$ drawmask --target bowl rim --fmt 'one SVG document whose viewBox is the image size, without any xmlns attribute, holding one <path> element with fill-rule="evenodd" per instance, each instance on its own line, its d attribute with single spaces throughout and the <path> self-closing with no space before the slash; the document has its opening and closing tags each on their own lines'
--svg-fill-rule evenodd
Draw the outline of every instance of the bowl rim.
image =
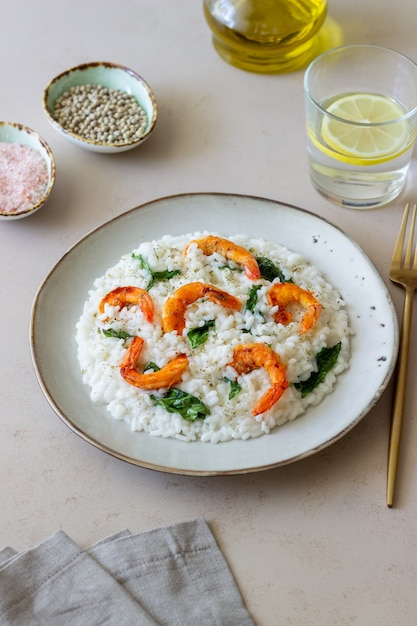
<svg viewBox="0 0 417 626">
<path fill-rule="evenodd" d="M 56 164 L 54 155 L 49 145 L 43 137 L 35 130 L 23 124 L 16 122 L 4 121 L 0 120 L 0 128 L 10 127 L 29 135 L 33 136 L 39 143 L 45 151 L 45 155 L 49 161 L 48 174 L 48 182 L 43 195 L 40 200 L 29 208 L 24 210 L 12 212 L 7 212 L 0 209 L 0 217 L 6 219 L 15 219 L 19 217 L 23 217 L 36 211 L 46 202 L 50 195 L 55 184 L 56 178 Z M 9 141 L 0 139 L 0 143 L 18 144 L 20 141 Z"/>
<path fill-rule="evenodd" d="M 130 147 L 134 147 L 138 145 L 148 138 L 155 126 L 158 116 L 158 107 L 155 95 L 148 82 L 139 74 L 136 71 L 125 65 L 107 61 L 93 61 L 82 63 L 71 67 L 61 72 L 49 81 L 44 89 L 42 99 L 42 105 L 45 113 L 49 121 L 53 126 L 70 139 L 75 140 L 80 143 L 104 149 L 114 150 L 115 149 L 125 150 Z M 152 113 L 148 128 L 142 136 L 136 139 L 122 143 L 105 143 L 91 140 L 76 134 L 63 127 L 54 117 L 47 103 L 49 93 L 52 86 L 71 74 L 73 72 L 83 72 L 87 70 L 102 68 L 103 67 L 112 70 L 117 70 L 127 74 L 142 85 L 147 93 L 151 103 Z"/>
</svg>

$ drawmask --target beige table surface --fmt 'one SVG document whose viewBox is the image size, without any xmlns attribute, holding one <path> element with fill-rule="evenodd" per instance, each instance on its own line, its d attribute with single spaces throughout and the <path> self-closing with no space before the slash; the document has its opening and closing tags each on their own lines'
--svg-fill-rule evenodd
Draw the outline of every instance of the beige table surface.
<svg viewBox="0 0 417 626">
<path fill-rule="evenodd" d="M 54 263 L 84 234 L 107 220 L 149 200 L 178 193 L 210 191 L 257 195 L 293 204 L 331 220 L 364 249 L 381 273 L 400 313 L 404 294 L 388 281 L 389 260 L 405 201 L 417 199 L 417 163 L 414 157 L 406 191 L 387 208 L 367 212 L 337 208 L 323 199 L 310 187 L 305 149 L 302 72 L 278 76 L 264 76 L 243 72 L 224 63 L 214 51 L 199 0 L 12 0 L 0 3 L 0 120 L 22 122 L 43 134 L 56 156 L 57 178 L 54 194 L 43 210 L 28 219 L 0 224 L 0 309 L 1 313 L 0 388 L 0 545 L 26 549 L 61 528 L 83 547 L 124 527 L 137 532 L 199 516 L 206 517 L 234 573 L 255 622 L 260 626 L 409 625 L 417 624 L 417 423 L 416 350 L 411 351 L 410 377 L 396 507 L 390 510 L 385 505 L 386 460 L 392 386 L 356 428 L 330 447 L 302 461 L 264 472 L 237 476 L 197 477 L 166 474 L 130 465 L 97 450 L 72 433 L 54 413 L 40 390 L 32 365 L 28 335 L 31 307 L 36 291 Z M 153 137 L 136 151 L 108 156 L 87 152 L 65 141 L 49 126 L 41 106 L 42 89 L 54 75 L 80 62 L 108 59 L 134 68 L 153 86 L 159 105 L 159 120 Z M 394 48 L 417 60 L 417 34 L 414 1 L 330 0 L 329 16 L 344 43 L 374 43 Z"/>
</svg>

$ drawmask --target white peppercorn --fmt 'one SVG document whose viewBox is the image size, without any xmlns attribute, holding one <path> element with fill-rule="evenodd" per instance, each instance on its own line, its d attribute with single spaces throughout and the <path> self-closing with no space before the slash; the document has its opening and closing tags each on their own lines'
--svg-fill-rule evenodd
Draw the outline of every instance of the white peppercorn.
<svg viewBox="0 0 417 626">
<path fill-rule="evenodd" d="M 73 134 L 93 142 L 122 145 L 136 141 L 146 132 L 148 121 L 146 113 L 134 97 L 120 90 L 108 88 L 100 85 L 87 84 L 74 86 L 64 93 L 56 100 L 54 110 L 54 117 L 61 126 Z"/>
</svg>

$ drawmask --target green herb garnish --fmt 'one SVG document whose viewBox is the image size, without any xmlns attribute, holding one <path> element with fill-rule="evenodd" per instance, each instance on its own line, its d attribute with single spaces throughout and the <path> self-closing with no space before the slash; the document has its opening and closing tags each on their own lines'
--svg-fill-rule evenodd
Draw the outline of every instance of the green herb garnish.
<svg viewBox="0 0 417 626">
<path fill-rule="evenodd" d="M 179 269 L 177 270 L 169 270 L 155 271 L 153 272 L 153 276 L 154 280 L 167 280 L 181 273 Z"/>
<path fill-rule="evenodd" d="M 263 287 L 260 285 L 253 285 L 249 290 L 249 296 L 245 309 L 253 313 L 255 308 L 258 301 L 257 291 Z"/>
<path fill-rule="evenodd" d="M 238 393 L 241 391 L 241 385 L 235 381 L 232 380 L 226 377 L 222 379 L 226 382 L 230 384 L 230 389 L 228 399 L 229 397 L 229 401 L 239 394 Z"/>
<path fill-rule="evenodd" d="M 277 278 L 279 278 L 280 282 L 288 282 L 293 283 L 292 279 L 287 279 L 280 268 L 274 264 L 271 260 L 266 257 L 255 257 L 258 264 L 261 275 L 261 277 L 268 281 L 273 282 Z"/>
<path fill-rule="evenodd" d="M 335 365 L 341 348 L 341 342 L 339 342 L 331 347 L 324 347 L 316 354 L 317 371 L 313 372 L 307 380 L 296 383 L 294 385 L 301 393 L 302 397 L 306 396 L 318 386 L 322 382 L 323 382 L 327 374 Z"/>
<path fill-rule="evenodd" d="M 219 264 L 218 269 L 227 269 L 231 271 L 240 272 L 244 271 L 243 270 L 243 268 L 239 267 L 233 267 L 229 265 L 225 264 L 227 265 L 220 265 Z"/>
<path fill-rule="evenodd" d="M 171 388 L 163 397 L 159 398 L 152 396 L 152 398 L 156 403 L 164 408 L 169 412 L 174 413 L 178 413 L 185 419 L 192 422 L 199 418 L 204 419 L 210 412 L 207 406 L 196 397 L 188 393 L 176 388 Z"/>
<path fill-rule="evenodd" d="M 215 320 L 208 320 L 204 325 L 190 329 L 187 333 L 187 337 L 191 347 L 195 348 L 201 345 L 207 341 L 210 328 L 215 328 Z"/>
<path fill-rule="evenodd" d="M 107 337 L 117 338 L 122 339 L 127 339 L 133 336 L 131 335 L 125 331 L 120 330 L 120 331 L 117 330 L 112 328 L 108 328 L 106 329 L 102 329 L 103 334 Z"/>
<path fill-rule="evenodd" d="M 181 273 L 180 270 L 173 270 L 153 271 L 150 266 L 145 260 L 142 255 L 138 254 L 132 253 L 132 258 L 139 260 L 142 266 L 150 275 L 150 279 L 146 289 L 148 292 L 155 282 L 159 280 L 168 280 L 173 277 Z"/>
</svg>

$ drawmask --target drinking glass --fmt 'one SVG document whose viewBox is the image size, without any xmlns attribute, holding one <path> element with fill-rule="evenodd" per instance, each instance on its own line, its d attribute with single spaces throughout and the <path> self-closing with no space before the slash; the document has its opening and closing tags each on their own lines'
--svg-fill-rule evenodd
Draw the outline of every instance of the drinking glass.
<svg viewBox="0 0 417 626">
<path fill-rule="evenodd" d="M 320 55 L 307 68 L 304 78 L 308 156 L 311 181 L 316 190 L 330 201 L 349 207 L 362 209 L 377 207 L 389 202 L 399 195 L 405 184 L 417 131 L 417 65 L 410 59 L 398 52 L 374 45 L 349 45 L 332 49 Z"/>
</svg>

